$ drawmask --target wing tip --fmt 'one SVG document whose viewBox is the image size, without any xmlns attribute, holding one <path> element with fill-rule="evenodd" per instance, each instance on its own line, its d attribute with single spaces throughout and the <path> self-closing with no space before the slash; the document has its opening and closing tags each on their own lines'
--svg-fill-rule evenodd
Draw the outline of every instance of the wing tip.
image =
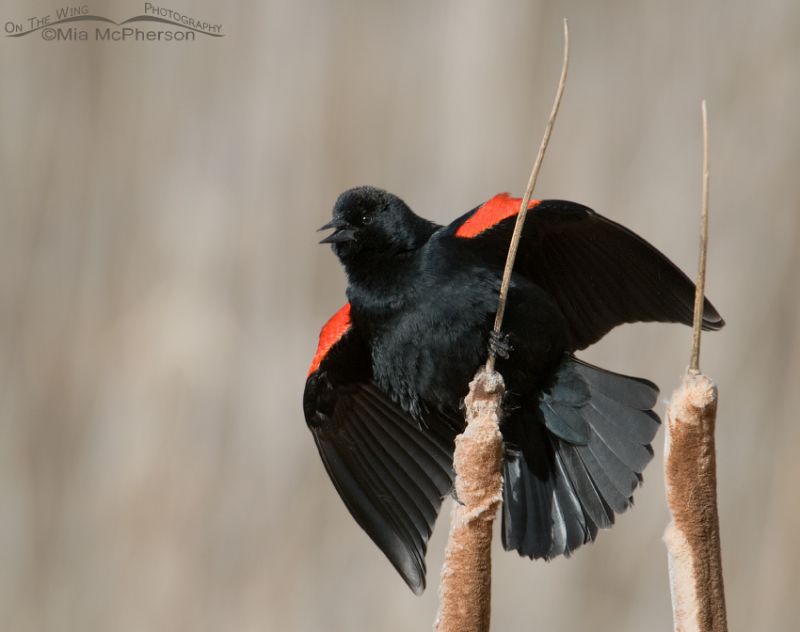
<svg viewBox="0 0 800 632">
<path fill-rule="evenodd" d="M 723 328 L 726 324 L 725 320 L 717 314 L 716 318 L 703 317 L 702 329 L 706 331 L 717 331 Z"/>
<path fill-rule="evenodd" d="M 406 545 L 401 550 L 381 549 L 389 560 L 395 569 L 415 595 L 419 596 L 424 593 L 426 586 L 426 566 L 424 558 L 426 550 L 416 551 L 413 555 Z"/>
<path fill-rule="evenodd" d="M 424 592 L 426 587 L 426 582 L 424 573 L 418 578 L 410 578 L 404 577 L 407 584 L 411 589 L 413 593 L 417 596 L 421 596 Z"/>
<path fill-rule="evenodd" d="M 703 304 L 703 310 L 702 329 L 708 331 L 716 331 L 722 329 L 726 323 L 718 311 L 706 297 Z"/>
</svg>

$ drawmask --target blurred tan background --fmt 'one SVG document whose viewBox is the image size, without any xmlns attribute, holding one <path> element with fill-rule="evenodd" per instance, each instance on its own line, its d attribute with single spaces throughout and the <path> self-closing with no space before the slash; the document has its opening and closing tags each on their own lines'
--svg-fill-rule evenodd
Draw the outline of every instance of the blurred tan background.
<svg viewBox="0 0 800 632">
<path fill-rule="evenodd" d="M 571 78 L 536 195 L 584 202 L 650 239 L 690 274 L 694 274 L 700 188 L 700 99 L 709 99 L 712 151 L 712 210 L 708 292 L 729 326 L 703 339 L 702 368 L 719 382 L 719 497 L 729 614 L 732 630 L 800 630 L 800 419 L 800 248 L 800 4 L 794 0 L 677 2 L 263 2 L 246 5 L 183 1 L 164 5 L 223 26 L 224 38 L 178 43 L 46 42 L 36 35 L 0 40 L 0 629 L 10 631 L 425 630 L 433 623 L 449 503 L 430 546 L 428 591 L 417 599 L 349 516 L 323 470 L 302 415 L 301 394 L 320 325 L 343 302 L 344 274 L 314 229 L 325 222 L 338 192 L 365 182 L 397 192 L 420 214 L 444 223 L 500 191 L 522 193 L 549 109 L 561 61 L 561 17 L 569 17 L 573 42 Z M 662 533 L 667 521 L 661 475 L 663 431 L 635 508 L 572 559 L 538 564 L 494 548 L 494 629 L 641 631 L 672 629 Z M 617 330 L 582 356 L 607 368 L 652 378 L 667 399 L 687 364 L 690 331 L 680 326 L 636 325 Z M 0 23 L 55 11 L 54 2 L 3 2 Z M 143 11 L 139 2 L 95 3 L 90 11 L 119 21 Z"/>
</svg>

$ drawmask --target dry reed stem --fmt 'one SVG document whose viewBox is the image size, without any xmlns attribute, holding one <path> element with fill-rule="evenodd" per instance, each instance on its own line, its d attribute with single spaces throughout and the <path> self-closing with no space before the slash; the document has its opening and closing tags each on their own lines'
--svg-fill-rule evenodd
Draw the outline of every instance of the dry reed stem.
<svg viewBox="0 0 800 632">
<path fill-rule="evenodd" d="M 566 82 L 569 63 L 569 33 L 567 20 L 565 18 L 563 23 L 564 35 L 564 50 L 562 68 L 555 98 L 551 111 L 529 179 L 516 219 L 515 226 L 509 246 L 507 257 L 500 288 L 497 311 L 493 329 L 495 333 L 500 333 L 506 305 L 511 276 L 521 235 L 528 209 L 528 205 L 535 187 L 554 124 L 560 105 Z M 490 349 L 486 365 L 486 371 L 490 373 L 494 371 L 495 359 L 495 351 Z"/>
<path fill-rule="evenodd" d="M 693 374 L 699 373 L 699 360 L 701 336 L 701 329 L 703 314 L 703 303 L 705 292 L 705 278 L 708 236 L 709 179 L 710 181 L 708 142 L 708 122 L 706 102 L 704 99 L 701 104 L 703 137 L 703 162 L 702 185 L 701 220 L 699 252 L 698 257 L 698 277 L 696 287 L 694 310 L 692 347 L 689 370 Z"/>
</svg>

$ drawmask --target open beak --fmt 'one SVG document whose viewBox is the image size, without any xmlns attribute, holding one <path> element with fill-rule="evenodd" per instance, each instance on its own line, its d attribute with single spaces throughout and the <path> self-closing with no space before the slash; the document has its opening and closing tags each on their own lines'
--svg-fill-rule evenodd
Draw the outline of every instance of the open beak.
<svg viewBox="0 0 800 632">
<path fill-rule="evenodd" d="M 346 242 L 354 239 L 355 233 L 354 229 L 345 221 L 341 219 L 335 219 L 318 229 L 319 231 L 331 229 L 335 229 L 334 232 L 319 242 L 321 244 L 329 244 Z"/>
</svg>

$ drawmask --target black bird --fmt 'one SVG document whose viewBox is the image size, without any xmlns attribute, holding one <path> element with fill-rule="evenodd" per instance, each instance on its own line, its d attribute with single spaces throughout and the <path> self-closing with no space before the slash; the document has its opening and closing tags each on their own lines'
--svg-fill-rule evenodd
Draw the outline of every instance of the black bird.
<svg viewBox="0 0 800 632">
<path fill-rule="evenodd" d="M 425 590 L 425 549 L 443 498 L 452 490 L 453 438 L 463 427 L 462 403 L 472 377 L 486 359 L 490 342 L 499 352 L 497 367 L 507 386 L 502 427 L 505 445 L 502 541 L 505 548 L 536 559 L 567 555 L 614 523 L 615 513 L 625 512 L 653 454 L 650 444 L 661 422 L 652 410 L 659 390 L 652 382 L 607 371 L 583 362 L 573 355 L 624 322 L 654 321 L 692 324 L 694 284 L 658 250 L 624 227 L 579 204 L 557 200 L 532 201 L 512 279 L 502 338 L 490 340 L 504 261 L 520 201 L 502 193 L 443 227 L 419 217 L 397 196 L 373 187 L 358 187 L 340 194 L 326 229 L 335 229 L 326 239 L 346 270 L 348 302 L 323 327 L 304 391 L 304 413 L 329 476 L 354 518 L 379 546 L 415 593 Z M 725 323 L 709 301 L 704 302 L 703 328 L 717 330 Z"/>
</svg>

